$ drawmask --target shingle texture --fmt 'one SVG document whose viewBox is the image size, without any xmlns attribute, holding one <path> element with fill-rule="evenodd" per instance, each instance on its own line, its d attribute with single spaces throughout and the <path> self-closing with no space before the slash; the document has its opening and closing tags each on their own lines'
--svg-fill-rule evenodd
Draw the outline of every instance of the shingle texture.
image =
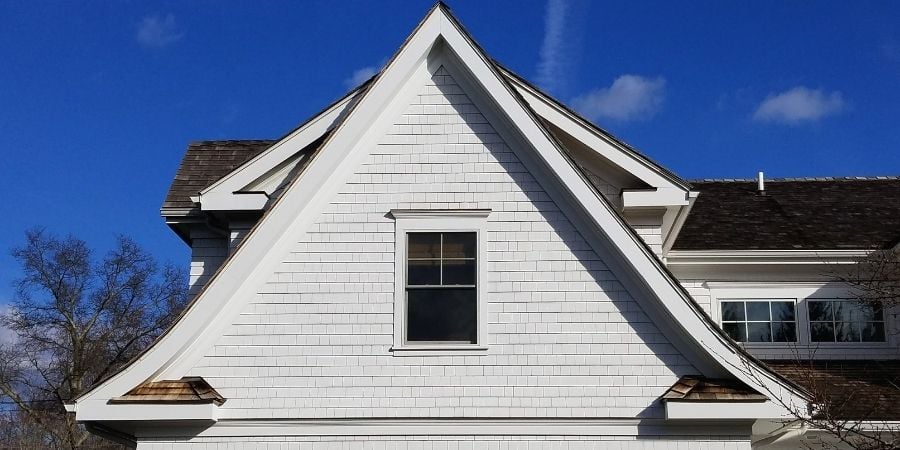
<svg viewBox="0 0 900 450">
<path fill-rule="evenodd" d="M 704 181 L 691 183 L 700 193 L 673 247 L 677 250 L 812 249 L 885 248 L 895 243 L 900 236 L 900 178 L 825 178 L 821 179 L 792 179 L 766 182 L 764 194 L 757 192 L 756 181 Z"/>
<path fill-rule="evenodd" d="M 213 403 L 220 405 L 225 402 L 224 398 L 201 377 L 186 377 L 179 380 L 150 382 L 142 384 L 120 397 L 113 399 L 114 402 L 140 403 Z"/>
<path fill-rule="evenodd" d="M 188 147 L 163 204 L 163 209 L 182 208 L 188 209 L 196 207 L 189 197 L 195 196 L 201 191 L 245 162 L 254 157 L 272 145 L 276 141 L 268 140 L 240 140 L 238 141 L 204 141 L 191 143 Z"/>
<path fill-rule="evenodd" d="M 767 397 L 755 391 L 742 382 L 735 380 L 712 379 L 696 376 L 684 376 L 677 381 L 661 398 L 667 401 L 698 401 L 702 402 L 715 401 L 766 401 Z"/>
<path fill-rule="evenodd" d="M 774 370 L 810 391 L 816 401 L 828 405 L 827 413 L 831 418 L 861 420 L 900 420 L 900 361 L 895 360 L 881 361 L 853 360 L 824 360 L 812 361 L 781 360 L 765 362 Z"/>
</svg>

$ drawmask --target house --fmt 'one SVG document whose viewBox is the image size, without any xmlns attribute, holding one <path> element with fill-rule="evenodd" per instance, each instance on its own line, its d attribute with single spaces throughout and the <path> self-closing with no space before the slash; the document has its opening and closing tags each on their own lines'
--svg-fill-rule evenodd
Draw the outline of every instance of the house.
<svg viewBox="0 0 900 450">
<path fill-rule="evenodd" d="M 834 385 L 871 383 L 897 372 L 896 320 L 888 311 L 865 310 L 846 302 L 847 290 L 832 283 L 823 269 L 849 263 L 873 248 L 893 245 L 900 234 L 900 179 L 807 180 L 686 182 L 545 94 L 489 58 L 441 2 L 428 13 L 381 72 L 280 139 L 271 141 L 207 141 L 190 144 L 161 211 L 166 221 L 192 248 L 191 280 L 193 300 L 176 324 L 142 355 L 69 405 L 77 420 L 96 433 L 144 449 L 219 448 L 389 449 L 794 448 L 815 432 L 790 423 L 792 407 L 805 408 L 809 395 L 793 356 L 799 352 L 814 358 L 814 374 Z M 870 419 L 900 419 L 895 403 Z M 882 401 L 893 392 L 864 391 L 874 401 Z"/>
</svg>

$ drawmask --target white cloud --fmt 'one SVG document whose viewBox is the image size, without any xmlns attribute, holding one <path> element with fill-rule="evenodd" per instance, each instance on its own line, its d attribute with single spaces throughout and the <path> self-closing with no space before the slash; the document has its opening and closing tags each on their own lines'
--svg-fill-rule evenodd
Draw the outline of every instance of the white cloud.
<svg viewBox="0 0 900 450">
<path fill-rule="evenodd" d="M 571 101 L 573 108 L 590 120 L 596 120 L 602 118 L 622 121 L 641 120 L 648 119 L 660 110 L 665 96 L 665 79 L 661 77 L 651 78 L 627 74 L 621 76 L 614 80 L 611 86 L 594 90 L 577 97 Z"/>
<path fill-rule="evenodd" d="M 564 77 L 564 35 L 566 28 L 566 19 L 568 6 L 564 0 L 548 0 L 545 15 L 545 25 L 544 36 L 539 55 L 539 61 L 537 67 L 537 83 L 546 89 L 552 91 L 557 90 Z"/>
<path fill-rule="evenodd" d="M 135 36 L 138 43 L 146 47 L 160 48 L 174 43 L 178 41 L 183 37 L 183 33 L 179 31 L 174 17 L 171 13 L 164 16 L 154 15 L 144 17 L 139 25 Z"/>
<path fill-rule="evenodd" d="M 820 89 L 814 90 L 802 86 L 798 86 L 784 92 L 776 94 L 770 94 L 758 107 L 753 115 L 753 119 L 757 121 L 783 123 L 792 125 L 807 122 L 814 122 L 826 117 L 837 114 L 844 110 L 845 104 L 842 94 L 838 91 L 827 93 Z"/>
<path fill-rule="evenodd" d="M 380 70 L 378 66 L 367 66 L 354 71 L 352 75 L 348 78 L 344 80 L 344 83 L 347 88 L 354 88 L 358 86 L 376 74 Z"/>
</svg>

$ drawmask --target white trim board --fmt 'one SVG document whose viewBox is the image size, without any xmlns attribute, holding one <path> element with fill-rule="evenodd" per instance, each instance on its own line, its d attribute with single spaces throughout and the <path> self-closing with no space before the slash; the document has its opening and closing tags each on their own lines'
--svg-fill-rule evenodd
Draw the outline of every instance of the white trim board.
<svg viewBox="0 0 900 450">
<path fill-rule="evenodd" d="M 635 233 L 564 155 L 554 140 L 481 51 L 468 37 L 441 3 L 433 8 L 384 69 L 346 114 L 303 172 L 274 204 L 168 333 L 135 361 L 76 400 L 80 412 L 83 406 L 96 410 L 92 417 L 102 417 L 108 400 L 148 380 L 179 378 L 187 373 L 206 352 L 310 227 L 315 219 L 368 154 L 372 145 L 417 92 L 411 87 L 421 85 L 429 75 L 429 60 L 435 52 L 445 52 L 461 62 L 470 79 L 503 114 L 504 122 L 525 146 L 514 146 L 533 171 L 538 165 L 553 175 L 555 188 L 547 190 L 563 200 L 577 206 L 581 213 L 575 221 L 591 244 L 611 257 L 610 264 L 618 267 L 623 277 L 649 294 L 638 296 L 656 322 L 679 335 L 682 352 L 714 375 L 728 374 L 761 391 L 783 396 L 789 404 L 801 401 L 799 393 L 763 368 L 750 363 L 749 368 L 763 380 L 765 386 L 759 386 L 756 377 L 747 374 L 741 352 L 719 333 Z M 109 410 L 109 419 L 116 419 Z"/>
<path fill-rule="evenodd" d="M 140 429 L 135 433 L 137 438 L 155 438 L 184 436 L 209 437 L 292 436 L 450 436 L 454 435 L 477 436 L 512 435 L 577 436 L 723 436 L 750 435 L 752 422 L 735 420 L 681 423 L 656 419 L 548 419 L 544 418 L 524 419 L 374 419 L 293 420 L 222 420 L 212 426 L 198 430 L 193 428 L 152 428 Z"/>
</svg>

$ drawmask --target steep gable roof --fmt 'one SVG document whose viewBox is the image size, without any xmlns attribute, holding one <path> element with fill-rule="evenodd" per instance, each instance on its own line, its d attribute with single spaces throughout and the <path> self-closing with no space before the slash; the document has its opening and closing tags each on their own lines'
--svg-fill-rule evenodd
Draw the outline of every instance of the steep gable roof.
<svg viewBox="0 0 900 450">
<path fill-rule="evenodd" d="M 88 417 L 116 416 L 106 400 L 145 382 L 184 376 L 227 327 L 299 239 L 303 237 L 317 216 L 370 151 L 370 142 L 383 133 L 384 122 L 408 105 L 414 90 L 409 87 L 418 84 L 441 64 L 451 62 L 459 66 L 457 80 L 480 90 L 488 107 L 483 112 L 511 128 L 509 138 L 528 170 L 548 175 L 546 191 L 573 208 L 572 222 L 585 231 L 585 240 L 609 256 L 608 265 L 622 274 L 621 282 L 634 288 L 648 315 L 655 317 L 661 330 L 704 375 L 731 376 L 750 385 L 796 401 L 801 394 L 765 368 L 743 358 L 746 354 L 720 332 L 604 197 L 593 188 L 534 113 L 440 2 L 431 10 L 384 69 L 362 93 L 360 99 L 350 107 L 304 170 L 277 200 L 175 324 L 154 346 L 125 368 L 76 400 L 76 411 L 89 410 Z"/>
<path fill-rule="evenodd" d="M 673 246 L 673 250 L 767 250 L 784 249 L 793 250 L 866 249 L 892 247 L 900 238 L 900 178 L 827 178 L 766 180 L 764 193 L 758 192 L 756 181 L 743 180 L 697 181 L 692 184 L 700 193 Z"/>
</svg>

